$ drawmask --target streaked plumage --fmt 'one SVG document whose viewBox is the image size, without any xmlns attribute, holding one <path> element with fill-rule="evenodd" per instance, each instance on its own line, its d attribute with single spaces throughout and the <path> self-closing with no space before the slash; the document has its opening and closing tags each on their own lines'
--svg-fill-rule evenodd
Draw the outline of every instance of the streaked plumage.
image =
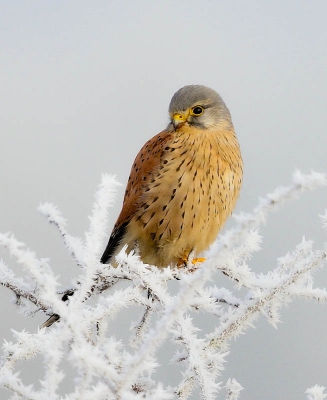
<svg viewBox="0 0 327 400">
<path fill-rule="evenodd" d="M 128 244 L 128 250 L 132 250 L 137 242 L 142 261 L 160 267 L 179 265 L 187 261 L 191 251 L 196 257 L 210 246 L 234 208 L 239 195 L 242 179 L 242 160 L 229 111 L 220 96 L 213 90 L 201 85 L 191 85 L 182 88 L 173 95 L 169 108 L 170 122 L 166 129 L 146 142 L 138 154 L 133 165 L 126 190 L 122 209 L 112 232 L 106 249 L 101 259 L 102 263 L 114 262 L 114 257 L 121 249 L 124 244 Z"/>
</svg>

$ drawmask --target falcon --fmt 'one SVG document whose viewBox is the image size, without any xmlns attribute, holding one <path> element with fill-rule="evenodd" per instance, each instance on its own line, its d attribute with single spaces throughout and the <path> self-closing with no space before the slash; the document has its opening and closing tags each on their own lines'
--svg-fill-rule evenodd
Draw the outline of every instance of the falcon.
<svg viewBox="0 0 327 400">
<path fill-rule="evenodd" d="M 189 85 L 181 88 L 173 95 L 169 107 L 169 124 L 164 130 L 146 142 L 137 155 L 132 167 L 125 194 L 122 208 L 101 259 L 101 263 L 110 263 L 115 266 L 115 257 L 126 243 L 128 253 L 137 246 L 141 260 L 145 263 L 159 267 L 178 266 L 204 261 L 204 257 L 199 257 L 215 239 L 233 210 L 238 199 L 242 181 L 242 159 L 239 144 L 237 140 L 229 111 L 219 94 L 207 87 L 200 85 Z"/>
<path fill-rule="evenodd" d="M 141 260 L 145 263 L 154 265 L 158 267 L 181 266 L 204 261 L 204 257 L 199 257 L 215 239 L 228 217 L 232 212 L 238 199 L 242 181 L 242 158 L 229 111 L 220 96 L 212 89 L 199 85 L 189 85 L 178 90 L 172 98 L 169 107 L 170 121 L 167 128 L 145 143 L 135 159 L 128 182 L 122 208 L 101 259 L 101 263 L 110 263 L 116 267 L 115 257 L 126 243 L 128 252 L 138 246 Z M 61 317 L 54 313 L 40 328 L 49 327 Z M 64 294 L 62 300 L 66 301 L 74 292 Z"/>
</svg>

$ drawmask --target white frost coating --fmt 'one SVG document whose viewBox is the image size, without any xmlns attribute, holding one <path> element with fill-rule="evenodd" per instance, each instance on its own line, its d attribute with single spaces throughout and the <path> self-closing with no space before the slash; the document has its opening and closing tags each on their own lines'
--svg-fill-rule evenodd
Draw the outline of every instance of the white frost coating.
<svg viewBox="0 0 327 400">
<path fill-rule="evenodd" d="M 108 209 L 113 203 L 118 184 L 114 177 L 105 175 L 95 196 L 89 228 L 83 240 L 69 235 L 66 222 L 57 207 L 48 202 L 40 206 L 39 211 L 57 228 L 70 255 L 81 268 L 70 289 L 74 293 L 68 305 L 60 300 L 65 289 L 58 290 L 58 283 L 49 260 L 41 259 L 11 234 L 0 234 L 0 242 L 25 270 L 24 277 L 16 276 L 11 269 L 0 260 L 0 282 L 14 293 L 19 306 L 28 306 L 29 313 L 42 310 L 49 315 L 55 313 L 60 315 L 60 322 L 34 333 L 14 332 L 13 341 L 4 342 L 2 362 L 0 370 L 0 386 L 8 389 L 17 398 L 61 400 L 146 399 L 186 399 L 196 391 L 196 397 L 208 400 L 215 399 L 219 391 L 225 391 L 227 400 L 239 400 L 242 386 L 232 378 L 225 385 L 219 382 L 219 376 L 227 361 L 230 341 L 253 326 L 255 320 L 263 314 L 274 327 L 280 322 L 282 306 L 299 297 L 320 301 L 327 300 L 327 290 L 315 287 L 312 272 L 326 260 L 326 250 L 314 250 L 313 242 L 304 238 L 296 247 L 278 259 L 267 274 L 257 274 L 252 271 L 250 265 L 252 255 L 261 249 L 260 225 L 266 222 L 269 213 L 276 211 L 282 204 L 299 196 L 302 192 L 327 185 L 325 175 L 313 172 L 306 175 L 296 171 L 291 186 L 278 188 L 263 198 L 251 214 L 241 214 L 235 217 L 236 226 L 218 238 L 206 254 L 208 260 L 195 270 L 166 268 L 160 270 L 153 266 L 143 264 L 136 253 L 131 252 L 127 255 L 124 248 L 117 257 L 118 268 L 100 264 L 99 259 L 108 237 L 107 227 Z M 162 346 L 169 346 L 171 361 L 180 371 L 180 381 L 174 386 L 156 379 L 154 373 L 163 362 L 158 351 Z M 44 373 L 37 388 L 27 384 L 18 374 L 23 359 L 27 363 L 38 355 L 44 360 Z M 121 311 L 132 309 L 131 326 L 127 345 L 112 334 L 112 328 L 120 323 Z M 193 316 L 200 311 L 216 324 L 211 330 L 203 332 Z M 306 392 L 309 400 L 325 400 L 324 388 L 317 385 Z M 69 391 L 65 391 L 63 383 L 68 363 L 72 368 L 75 377 Z M 235 283 L 233 291 L 217 286 L 223 281 L 219 272 L 223 272 L 226 279 L 230 279 Z M 323 226 L 327 228 L 327 210 L 321 217 Z M 85 301 L 92 296 L 94 300 L 91 305 Z M 172 280 L 178 293 L 171 290 Z M 115 284 L 125 282 L 118 290 Z M 213 282 L 217 273 L 219 280 Z M 238 291 L 242 287 L 243 296 Z"/>
<path fill-rule="evenodd" d="M 325 393 L 324 392 L 326 388 L 322 386 L 316 385 L 315 386 L 310 388 L 306 390 L 307 398 L 309 400 L 323 400 L 327 398 L 327 394 Z"/>
<path fill-rule="evenodd" d="M 324 214 L 322 215 L 320 215 L 321 220 L 323 225 L 323 228 L 327 230 L 327 209 L 326 209 Z"/>
<path fill-rule="evenodd" d="M 227 391 L 227 400 L 237 400 L 239 397 L 240 393 L 243 389 L 243 387 L 234 379 L 228 379 L 228 380 L 225 387 Z"/>
</svg>

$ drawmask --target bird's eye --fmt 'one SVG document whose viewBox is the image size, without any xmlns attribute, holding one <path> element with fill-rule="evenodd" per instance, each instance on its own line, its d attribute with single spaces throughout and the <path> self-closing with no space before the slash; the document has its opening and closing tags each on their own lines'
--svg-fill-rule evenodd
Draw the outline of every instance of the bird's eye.
<svg viewBox="0 0 327 400">
<path fill-rule="evenodd" d="M 205 109 L 201 106 L 196 106 L 192 108 L 191 111 L 191 115 L 195 116 L 199 116 L 203 114 L 204 110 Z"/>
</svg>

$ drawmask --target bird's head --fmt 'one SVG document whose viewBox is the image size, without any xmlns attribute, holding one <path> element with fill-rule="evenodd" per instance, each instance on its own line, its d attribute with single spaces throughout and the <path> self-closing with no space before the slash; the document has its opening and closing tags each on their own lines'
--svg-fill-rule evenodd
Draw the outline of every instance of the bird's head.
<svg viewBox="0 0 327 400">
<path fill-rule="evenodd" d="M 169 107 L 170 122 L 167 129 L 170 130 L 176 130 L 185 125 L 193 126 L 200 129 L 225 128 L 232 125 L 231 118 L 229 111 L 221 97 L 213 90 L 207 87 L 200 85 L 188 85 L 178 90 L 172 97 Z"/>
</svg>

